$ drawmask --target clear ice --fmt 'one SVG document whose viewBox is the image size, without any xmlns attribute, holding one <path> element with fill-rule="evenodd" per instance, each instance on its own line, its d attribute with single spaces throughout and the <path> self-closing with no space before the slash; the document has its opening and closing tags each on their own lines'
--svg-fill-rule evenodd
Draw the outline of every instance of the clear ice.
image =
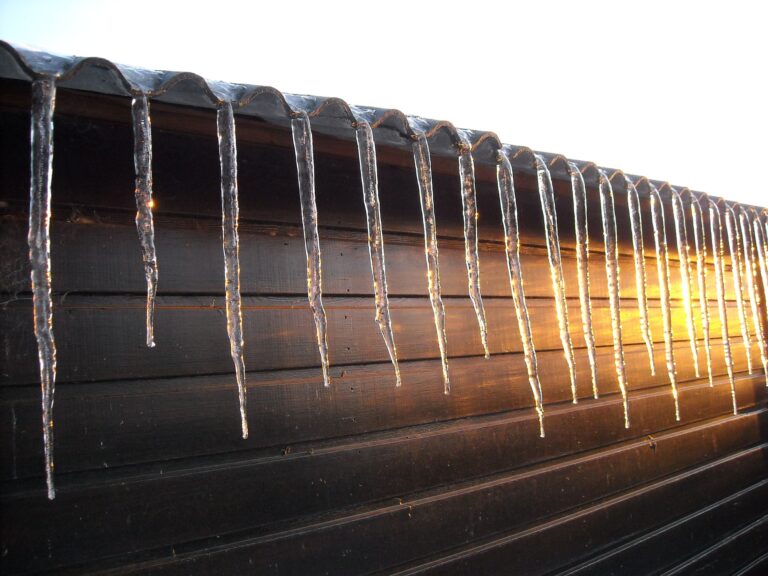
<svg viewBox="0 0 768 576">
<path fill-rule="evenodd" d="M 753 325 L 755 332 L 765 376 L 766 386 L 768 386 L 768 352 L 766 345 L 765 337 L 760 315 L 759 308 L 760 304 L 756 284 L 756 277 L 757 271 L 756 267 L 754 249 L 752 241 L 752 234 L 747 213 L 743 208 L 739 208 L 739 221 L 744 251 L 744 267 L 753 320 Z"/>
<path fill-rule="evenodd" d="M 589 244 L 587 210 L 586 189 L 583 177 L 578 167 L 573 162 L 568 162 L 568 169 L 571 182 L 574 211 L 579 297 L 583 331 L 590 367 L 593 395 L 596 400 L 600 396 L 597 384 L 597 370 L 596 347 L 593 328 L 590 292 L 589 265 Z"/>
<path fill-rule="evenodd" d="M 371 126 L 366 122 L 362 121 L 357 123 L 355 131 L 359 158 L 368 234 L 368 244 L 373 278 L 375 305 L 375 317 L 395 370 L 396 386 L 401 386 L 401 379 L 390 313 L 386 276 L 383 237 L 378 189 L 376 151 Z"/>
<path fill-rule="evenodd" d="M 578 403 L 575 362 L 573 347 L 569 330 L 568 315 L 558 230 L 557 219 L 554 202 L 554 191 L 550 173 L 545 161 L 541 156 L 535 154 L 535 161 L 540 199 L 544 222 L 550 273 L 555 299 L 556 311 L 558 319 L 560 337 L 569 371 L 573 404 Z"/>
<path fill-rule="evenodd" d="M 700 377 L 700 373 L 698 361 L 698 346 L 693 313 L 691 281 L 690 274 L 689 249 L 683 203 L 677 190 L 670 186 L 674 220 L 682 290 L 688 333 L 696 378 Z"/>
<path fill-rule="evenodd" d="M 154 238 L 152 187 L 152 144 L 151 127 L 148 98 L 143 94 L 132 99 L 132 111 L 134 142 L 135 194 L 137 210 L 135 220 L 142 252 L 147 289 L 146 318 L 146 345 L 154 348 L 154 316 L 158 277 L 158 269 Z"/>
<path fill-rule="evenodd" d="M 324 385 L 328 387 L 330 385 L 326 315 L 322 299 L 322 267 L 318 228 L 318 220 L 315 191 L 313 142 L 310 121 L 306 113 L 302 112 L 291 120 L 292 133 L 297 169 L 305 250 L 307 261 L 307 287 L 309 304 L 314 318 L 318 346 L 321 362 Z"/>
<path fill-rule="evenodd" d="M 447 352 L 447 343 L 445 310 L 441 295 L 441 291 L 436 224 L 434 205 L 431 159 L 428 141 L 424 132 L 416 131 L 412 145 L 413 154 L 419 189 L 419 196 L 422 213 L 428 286 L 429 295 L 432 308 L 438 344 L 440 352 L 445 395 L 450 393 L 450 383 Z"/>
<path fill-rule="evenodd" d="M 711 354 L 710 327 L 708 304 L 706 289 L 706 237 L 701 206 L 698 200 L 689 190 L 688 193 L 690 198 L 691 216 L 693 227 L 696 256 L 699 302 L 704 342 L 705 357 L 710 387 L 714 386 L 712 369 Z"/>
<path fill-rule="evenodd" d="M 651 374 L 655 376 L 655 367 L 653 345 L 653 341 L 651 333 L 646 292 L 647 284 L 646 278 L 645 259 L 642 228 L 642 219 L 639 199 L 636 188 L 629 178 L 624 176 L 627 192 L 627 198 L 633 246 L 633 257 L 634 261 L 637 295 L 641 332 L 648 354 Z"/>
<path fill-rule="evenodd" d="M 733 413 L 737 415 L 737 403 L 734 378 L 733 362 L 731 353 L 726 304 L 725 299 L 724 268 L 721 214 L 717 206 L 713 201 L 709 199 L 709 212 L 711 239 L 715 270 L 718 307 L 721 324 L 722 341 L 725 362 L 731 389 Z"/>
<path fill-rule="evenodd" d="M 53 411 L 56 371 L 56 351 L 52 320 L 50 241 L 51 191 L 53 152 L 53 118 L 56 94 L 56 83 L 53 77 L 46 76 L 36 79 L 32 84 L 31 111 L 31 167 L 29 228 L 28 237 L 34 317 L 34 331 L 37 341 L 41 382 L 42 418 L 45 468 L 48 499 L 55 499 L 53 441 Z"/>
<path fill-rule="evenodd" d="M 465 257 L 468 275 L 468 282 L 469 294 L 475 311 L 479 326 L 482 345 L 484 350 L 485 358 L 489 358 L 486 317 L 480 289 L 480 279 L 477 224 L 478 216 L 476 201 L 476 194 L 474 164 L 469 140 L 463 133 L 459 132 L 459 171 L 461 182 L 461 196 L 462 200 L 465 243 Z"/>
<path fill-rule="evenodd" d="M 604 171 L 599 170 L 599 190 L 604 238 L 606 271 L 608 285 L 612 327 L 615 368 L 623 402 L 625 429 L 630 427 L 628 399 L 627 382 L 623 349 L 620 303 L 620 288 L 617 234 L 613 193 L 610 181 Z"/>
<path fill-rule="evenodd" d="M 732 207 L 726 204 L 724 217 L 725 221 L 731 262 L 731 269 L 738 314 L 742 338 L 744 345 L 749 375 L 753 373 L 753 367 L 751 353 L 751 337 L 747 320 L 743 296 L 744 287 L 742 282 L 743 264 L 741 256 L 742 250 L 742 244 L 738 226 L 738 221 Z"/>
<path fill-rule="evenodd" d="M 658 275 L 663 325 L 663 333 L 665 348 L 665 360 L 675 406 L 675 420 L 680 421 L 679 399 L 676 376 L 676 366 L 674 352 L 672 321 L 672 313 L 670 297 L 670 284 L 669 263 L 664 207 L 658 190 L 652 183 L 648 182 L 650 193 L 652 222 Z"/>
<path fill-rule="evenodd" d="M 219 105 L 217 111 L 217 121 L 221 176 L 222 216 L 222 225 L 226 302 L 227 327 L 230 344 L 230 350 L 235 369 L 239 395 L 242 435 L 245 440 L 248 436 L 248 426 L 246 410 L 245 368 L 243 353 L 243 337 L 240 288 L 239 246 L 238 221 L 239 216 L 237 170 L 237 156 L 235 126 L 232 103 L 226 102 Z"/>
<path fill-rule="evenodd" d="M 524 290 L 522 270 L 519 257 L 519 238 L 513 170 L 507 155 L 502 151 L 498 151 L 497 178 L 505 238 L 505 246 L 510 286 L 513 298 L 518 326 L 522 341 L 529 382 L 534 397 L 535 407 L 539 419 L 540 437 L 545 437 L 543 420 L 544 412 L 542 391 L 538 373 L 538 366 Z"/>
</svg>

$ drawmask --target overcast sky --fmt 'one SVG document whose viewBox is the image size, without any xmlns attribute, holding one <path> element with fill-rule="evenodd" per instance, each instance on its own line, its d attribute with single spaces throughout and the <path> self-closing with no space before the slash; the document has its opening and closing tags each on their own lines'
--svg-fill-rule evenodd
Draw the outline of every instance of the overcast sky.
<svg viewBox="0 0 768 576">
<path fill-rule="evenodd" d="M 768 205 L 765 181 L 768 126 L 768 31 L 768 10 L 758 1 L 700 2 L 482 2 L 385 1 L 366 5 L 361 2 L 216 2 L 52 0 L 0 0 L 0 38 L 60 53 L 102 57 L 147 68 L 194 71 L 208 78 L 274 86 L 286 92 L 339 96 L 354 104 L 399 108 L 407 113 L 452 121 L 456 126 L 496 131 L 503 141 L 623 169 L 739 201 Z"/>
</svg>

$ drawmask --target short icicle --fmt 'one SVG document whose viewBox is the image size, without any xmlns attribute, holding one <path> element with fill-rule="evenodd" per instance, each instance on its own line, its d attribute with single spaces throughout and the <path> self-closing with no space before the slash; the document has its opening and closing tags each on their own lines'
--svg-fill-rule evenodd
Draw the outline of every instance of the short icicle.
<svg viewBox="0 0 768 576">
<path fill-rule="evenodd" d="M 244 346 L 242 320 L 240 286 L 239 247 L 238 221 L 239 217 L 237 170 L 237 157 L 235 123 L 232 105 L 229 101 L 219 104 L 217 111 L 217 122 L 221 175 L 222 225 L 225 283 L 227 329 L 230 343 L 230 350 L 235 369 L 239 397 L 242 433 L 244 439 L 248 438 L 248 426 L 246 408 L 246 381 L 243 351 Z"/>
<path fill-rule="evenodd" d="M 731 262 L 731 273 L 733 281 L 736 298 L 738 314 L 742 338 L 744 345 L 749 375 L 753 373 L 753 368 L 751 350 L 751 335 L 749 330 L 743 296 L 744 287 L 742 282 L 743 264 L 741 256 L 742 250 L 742 244 L 738 226 L 737 218 L 733 209 L 730 205 L 726 204 L 724 217 L 725 221 Z"/>
<path fill-rule="evenodd" d="M 573 162 L 568 162 L 568 170 L 571 182 L 574 211 L 579 297 L 582 322 L 582 328 L 590 366 L 593 396 L 596 400 L 600 396 L 597 384 L 597 363 L 595 338 L 593 329 L 590 290 L 589 267 L 589 244 L 587 210 L 586 189 L 583 177 L 578 167 Z"/>
<path fill-rule="evenodd" d="M 414 140 L 412 144 L 413 154 L 419 189 L 419 196 L 422 213 L 429 297 L 431 303 L 441 360 L 445 394 L 450 394 L 450 382 L 447 351 L 447 343 L 445 310 L 441 295 L 439 260 L 435 215 L 430 151 L 428 141 L 424 132 L 419 131 L 414 134 Z"/>
<path fill-rule="evenodd" d="M 757 252 L 760 275 L 762 281 L 764 302 L 764 311 L 768 316 L 768 243 L 764 236 L 761 224 L 758 218 L 756 217 L 752 220 L 755 248 Z"/>
<path fill-rule="evenodd" d="M 486 317 L 480 289 L 480 272 L 479 265 L 477 221 L 479 216 L 477 210 L 474 163 L 469 139 L 459 130 L 458 160 L 461 183 L 461 191 L 465 246 L 465 257 L 468 275 L 468 283 L 469 293 L 478 321 L 485 358 L 489 358 L 489 354 Z"/>
<path fill-rule="evenodd" d="M 37 340 L 41 386 L 43 438 L 47 495 L 50 500 L 55 499 L 53 441 L 53 411 L 56 371 L 56 348 L 53 331 L 53 321 L 51 291 L 50 230 L 51 206 L 51 187 L 53 167 L 53 118 L 56 95 L 56 79 L 49 76 L 43 76 L 32 82 L 31 115 L 31 168 L 29 229 L 28 236 L 34 320 L 34 332 Z"/>
<path fill-rule="evenodd" d="M 661 303 L 666 366 L 675 406 L 675 420 L 680 421 L 679 401 L 676 376 L 676 366 L 674 352 L 672 321 L 672 312 L 670 298 L 670 283 L 669 262 L 664 211 L 664 206 L 658 191 L 654 185 L 648 182 L 650 192 L 652 221 Z"/>
<path fill-rule="evenodd" d="M 291 123 L 297 170 L 305 250 L 307 261 L 307 287 L 309 304 L 314 318 L 317 342 L 320 356 L 324 385 L 330 386 L 327 332 L 327 321 L 322 299 L 322 265 L 319 238 L 315 188 L 313 143 L 310 120 L 304 111 L 292 118 Z"/>
<path fill-rule="evenodd" d="M 574 353 L 569 328 L 567 304 L 565 293 L 565 285 L 562 266 L 557 219 L 554 202 L 554 192 L 550 173 L 545 161 L 541 156 L 535 154 L 535 161 L 540 199 L 544 222 L 550 273 L 554 294 L 560 337 L 565 357 L 569 370 L 572 400 L 575 405 L 578 401 L 578 395 L 576 383 L 576 374 Z"/>
<path fill-rule="evenodd" d="M 725 298 L 724 267 L 722 229 L 722 223 L 720 211 L 714 201 L 709 200 L 709 212 L 711 240 L 714 261 L 718 307 L 720 317 L 723 349 L 725 362 L 731 390 L 733 413 L 737 415 L 738 409 L 735 387 L 733 361 L 731 353 L 726 303 Z"/>
<path fill-rule="evenodd" d="M 651 375 L 655 375 L 655 368 L 653 344 L 648 313 L 646 271 L 642 227 L 642 219 L 639 199 L 636 188 L 629 178 L 624 176 L 627 192 L 627 197 L 633 246 L 633 253 L 638 305 L 640 320 L 641 333 L 645 344 L 649 359 Z"/>
<path fill-rule="evenodd" d="M 154 335 L 154 318 L 158 276 L 158 269 L 155 246 L 153 217 L 152 149 L 152 141 L 149 102 L 145 93 L 134 97 L 132 101 L 132 114 L 134 141 L 135 195 L 137 210 L 135 220 L 142 252 L 147 290 L 146 315 L 146 345 L 151 348 L 155 346 Z"/>
<path fill-rule="evenodd" d="M 754 329 L 763 367 L 766 386 L 768 386 L 768 350 L 767 348 L 759 310 L 759 304 L 758 291 L 756 285 L 756 266 L 754 250 L 748 216 L 744 209 L 740 207 L 739 212 L 739 222 L 744 252 L 744 270 L 747 281 L 747 290 L 749 295 Z"/>
<path fill-rule="evenodd" d="M 625 428 L 630 428 L 628 397 L 628 391 L 622 338 L 622 329 L 620 311 L 620 287 L 617 234 L 613 193 L 610 181 L 604 171 L 599 170 L 599 190 L 604 238 L 606 271 L 608 285 L 614 353 L 615 368 L 623 402 Z"/>
<path fill-rule="evenodd" d="M 389 307 L 382 228 L 378 188 L 376 150 L 371 127 L 367 122 L 359 121 L 355 127 L 368 232 L 368 244 L 373 278 L 375 307 L 375 319 L 378 325 L 394 367 L 396 379 L 396 386 L 401 386 L 401 379 Z"/>
<path fill-rule="evenodd" d="M 510 286 L 513 298 L 518 326 L 522 341 L 529 382 L 534 399 L 536 411 L 539 419 L 540 437 L 544 438 L 545 434 L 543 420 L 544 412 L 542 391 L 538 373 L 538 366 L 524 290 L 522 269 L 519 257 L 519 238 L 515 192 L 512 166 L 504 151 L 498 151 L 497 178 L 505 238 L 505 246 Z"/>
<path fill-rule="evenodd" d="M 696 256 L 699 303 L 704 341 L 704 346 L 708 377 L 710 387 L 714 387 L 711 356 L 710 323 L 706 286 L 706 274 L 707 270 L 706 263 L 706 237 L 701 206 L 697 198 L 689 191 L 690 198 L 691 216 L 693 227 Z"/>
<path fill-rule="evenodd" d="M 691 275 L 689 257 L 689 248 L 683 203 L 677 190 L 670 187 L 672 203 L 680 271 L 684 306 L 688 333 L 696 378 L 700 377 L 700 373 L 698 361 L 698 346 L 694 321 L 692 298 Z"/>
</svg>

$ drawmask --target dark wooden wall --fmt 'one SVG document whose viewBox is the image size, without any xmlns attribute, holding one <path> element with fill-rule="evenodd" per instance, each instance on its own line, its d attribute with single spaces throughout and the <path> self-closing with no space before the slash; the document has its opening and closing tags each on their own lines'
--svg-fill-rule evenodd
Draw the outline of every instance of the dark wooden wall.
<svg viewBox="0 0 768 576">
<path fill-rule="evenodd" d="M 709 288 L 715 387 L 694 375 L 686 333 L 676 261 L 672 259 L 675 332 L 683 421 L 676 422 L 665 369 L 657 281 L 649 218 L 645 217 L 649 289 L 657 375 L 650 376 L 639 328 L 625 201 L 616 197 L 622 248 L 622 312 L 630 388 L 631 429 L 625 431 L 615 376 L 596 190 L 590 190 L 591 277 L 602 396 L 593 400 L 578 305 L 569 182 L 555 176 L 572 335 L 575 344 L 580 402 L 573 406 L 559 340 L 534 179 L 521 171 L 516 178 L 524 250 L 522 260 L 546 405 L 546 439 L 539 438 L 508 285 L 494 170 L 478 165 L 481 280 L 489 322 L 490 360 L 484 360 L 466 284 L 456 159 L 434 159 L 441 272 L 447 312 L 452 394 L 444 397 L 426 281 L 417 186 L 408 152 L 379 149 L 381 202 L 392 313 L 403 378 L 399 390 L 375 321 L 359 172 L 353 143 L 315 135 L 318 204 L 333 384 L 323 389 L 306 290 L 305 263 L 291 134 L 251 118 L 237 118 L 240 177 L 241 246 L 250 440 L 240 440 L 236 390 L 225 329 L 217 147 L 213 112 L 153 105 L 157 245 L 160 273 L 155 350 L 144 347 L 144 282 L 134 215 L 132 141 L 129 100 L 60 91 L 56 116 L 52 237 L 54 317 L 59 366 L 54 416 L 57 498 L 48 502 L 44 491 L 38 379 L 26 257 L 26 203 L 29 173 L 29 86 L 3 81 L 0 141 L 1 259 L 0 482 L 3 573 L 218 574 L 649 574 L 654 573 L 759 574 L 768 569 L 768 415 L 763 372 L 748 375 L 729 275 L 729 322 L 737 374 L 739 416 L 732 416 L 710 263 Z"/>
</svg>

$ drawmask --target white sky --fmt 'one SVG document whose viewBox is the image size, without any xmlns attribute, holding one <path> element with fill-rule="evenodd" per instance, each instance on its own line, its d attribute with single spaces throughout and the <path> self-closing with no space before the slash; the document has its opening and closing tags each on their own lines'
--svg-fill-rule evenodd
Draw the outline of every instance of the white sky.
<svg viewBox="0 0 768 576">
<path fill-rule="evenodd" d="M 496 131 L 504 141 L 646 175 L 743 202 L 768 205 L 765 183 L 768 128 L 768 5 L 758 1 L 698 2 L 651 1 L 635 2 L 482 2 L 431 2 L 388 0 L 374 4 L 322 0 L 260 3 L 229 0 L 210 3 L 188 1 L 0 0 L 0 38 L 60 53 L 102 57 L 147 68 L 190 70 L 209 78 L 273 86 L 288 92 L 338 96 L 354 104 L 399 108 L 407 113 L 453 121 L 456 126 Z"/>
</svg>

